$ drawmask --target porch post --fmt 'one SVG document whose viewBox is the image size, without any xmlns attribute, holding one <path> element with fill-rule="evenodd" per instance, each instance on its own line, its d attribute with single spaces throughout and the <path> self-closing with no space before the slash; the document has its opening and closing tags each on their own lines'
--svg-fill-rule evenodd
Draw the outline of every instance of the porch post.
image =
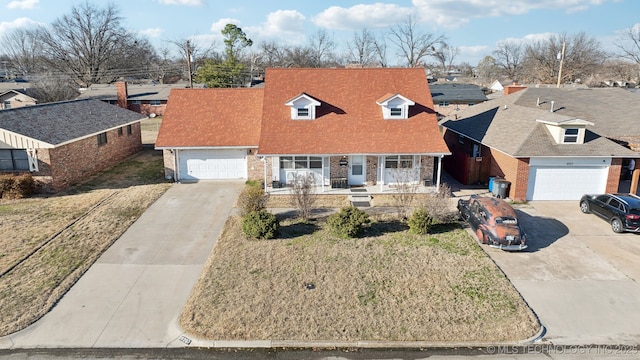
<svg viewBox="0 0 640 360">
<path fill-rule="evenodd" d="M 436 191 L 439 191 L 440 186 L 441 174 L 442 163 L 442 159 L 444 155 L 440 155 L 438 158 L 438 167 L 437 172 L 436 187 Z"/>
<path fill-rule="evenodd" d="M 262 160 L 263 162 L 264 183 L 264 189 L 265 193 L 268 193 L 267 180 L 267 166 L 266 157 L 263 156 Z"/>
<path fill-rule="evenodd" d="M 380 192 L 384 191 L 383 190 L 383 186 L 385 177 L 384 164 L 384 156 L 379 156 L 378 163 L 378 164 L 380 171 Z"/>
<path fill-rule="evenodd" d="M 322 156 L 321 159 L 321 192 L 324 193 L 325 191 L 325 172 L 324 174 L 325 166 L 325 156 Z"/>
</svg>

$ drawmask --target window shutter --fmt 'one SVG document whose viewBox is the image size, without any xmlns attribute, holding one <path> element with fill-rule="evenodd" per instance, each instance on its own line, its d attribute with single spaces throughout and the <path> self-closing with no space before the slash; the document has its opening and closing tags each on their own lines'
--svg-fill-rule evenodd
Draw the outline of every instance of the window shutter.
<svg viewBox="0 0 640 360">
<path fill-rule="evenodd" d="M 28 160 L 29 166 L 29 170 L 32 172 L 37 172 L 38 170 L 38 165 L 37 154 L 36 149 L 27 149 Z"/>
</svg>

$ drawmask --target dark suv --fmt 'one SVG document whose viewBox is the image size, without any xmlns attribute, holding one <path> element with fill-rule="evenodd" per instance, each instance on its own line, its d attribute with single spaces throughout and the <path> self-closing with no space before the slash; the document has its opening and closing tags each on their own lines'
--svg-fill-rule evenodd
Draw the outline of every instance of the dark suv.
<svg viewBox="0 0 640 360">
<path fill-rule="evenodd" d="M 640 233 L 640 197 L 633 194 L 621 194 L 616 194 L 584 195 L 581 199 L 580 204 L 580 208 L 583 213 L 592 213 L 602 218 L 610 223 L 613 231 L 617 233 L 626 232 L 631 232 Z"/>
</svg>

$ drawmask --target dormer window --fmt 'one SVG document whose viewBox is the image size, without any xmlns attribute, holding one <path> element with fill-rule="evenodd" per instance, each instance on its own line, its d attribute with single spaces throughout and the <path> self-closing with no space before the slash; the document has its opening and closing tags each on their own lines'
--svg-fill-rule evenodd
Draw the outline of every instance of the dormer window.
<svg viewBox="0 0 640 360">
<path fill-rule="evenodd" d="M 381 106 L 384 119 L 408 119 L 409 107 L 416 104 L 412 101 L 401 95 L 397 94 L 388 94 L 383 97 L 379 99 L 376 103 Z"/>
<path fill-rule="evenodd" d="M 585 142 L 586 126 L 590 125 L 594 125 L 593 123 L 582 119 L 562 117 L 558 116 L 559 120 L 542 120 L 538 119 L 537 122 L 544 124 L 549 133 L 553 138 L 556 144 L 582 144 Z"/>
<path fill-rule="evenodd" d="M 315 99 L 306 94 L 303 93 L 286 102 L 285 105 L 291 107 L 291 119 L 298 120 L 311 120 L 316 118 L 316 108 L 322 104 Z"/>
<path fill-rule="evenodd" d="M 578 128 L 565 128 L 564 131 L 563 143 L 576 143 L 578 142 L 579 130 Z"/>
</svg>

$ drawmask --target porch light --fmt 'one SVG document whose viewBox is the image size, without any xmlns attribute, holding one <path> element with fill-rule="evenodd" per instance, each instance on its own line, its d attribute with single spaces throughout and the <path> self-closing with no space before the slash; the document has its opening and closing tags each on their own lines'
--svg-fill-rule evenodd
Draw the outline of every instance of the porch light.
<svg viewBox="0 0 640 360">
<path fill-rule="evenodd" d="M 341 167 L 345 167 L 349 164 L 348 163 L 346 156 L 344 156 L 341 158 L 339 163 Z"/>
</svg>

